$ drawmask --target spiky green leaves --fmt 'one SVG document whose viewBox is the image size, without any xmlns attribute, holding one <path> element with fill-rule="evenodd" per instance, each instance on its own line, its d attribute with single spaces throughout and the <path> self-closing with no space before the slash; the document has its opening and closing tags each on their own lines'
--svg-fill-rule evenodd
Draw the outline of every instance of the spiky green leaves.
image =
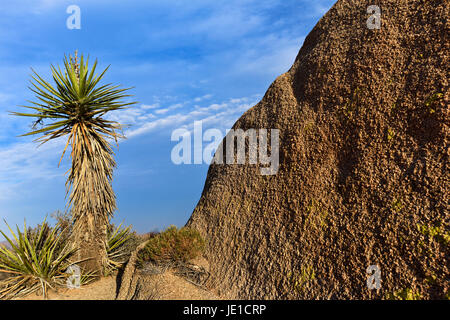
<svg viewBox="0 0 450 320">
<path fill-rule="evenodd" d="M 131 253 L 131 249 L 129 243 L 133 235 L 131 232 L 131 226 L 125 227 L 127 228 L 123 228 L 121 223 L 117 228 L 109 228 L 107 236 L 107 253 L 108 261 L 105 272 L 107 275 L 120 267 L 126 262 L 128 257 Z"/>
<path fill-rule="evenodd" d="M 4 232 L 0 231 L 10 245 L 10 249 L 0 246 L 0 271 L 8 273 L 12 276 L 4 280 L 0 281 L 0 299 L 22 296 L 40 290 L 45 297 L 48 289 L 64 285 L 68 276 L 65 272 L 71 263 L 69 261 L 76 251 L 70 248 L 64 235 L 62 228 L 58 225 L 51 229 L 45 220 L 39 227 L 33 230 L 28 230 L 25 222 L 23 231 L 17 227 L 16 233 L 7 225 L 13 237 L 8 237 Z"/>
<path fill-rule="evenodd" d="M 95 73 L 97 66 L 97 59 L 90 70 L 89 67 L 89 58 L 85 60 L 82 55 L 80 62 L 70 58 L 64 57 L 64 72 L 58 67 L 51 65 L 52 76 L 54 83 L 53 85 L 45 80 L 33 70 L 30 90 L 36 94 L 37 101 L 29 101 L 32 106 L 22 106 L 33 111 L 29 113 L 12 112 L 13 115 L 37 118 L 34 125 L 41 124 L 42 128 L 37 129 L 25 134 L 24 136 L 30 135 L 45 134 L 39 140 L 44 142 L 70 133 L 72 127 L 77 123 L 83 122 L 106 134 L 116 138 L 115 130 L 119 128 L 118 124 L 101 118 L 108 112 L 122 109 L 136 102 L 125 102 L 121 100 L 131 96 L 124 93 L 131 88 L 120 89 L 120 86 L 111 84 L 99 85 L 109 67 L 107 67 L 99 76 Z"/>
</svg>

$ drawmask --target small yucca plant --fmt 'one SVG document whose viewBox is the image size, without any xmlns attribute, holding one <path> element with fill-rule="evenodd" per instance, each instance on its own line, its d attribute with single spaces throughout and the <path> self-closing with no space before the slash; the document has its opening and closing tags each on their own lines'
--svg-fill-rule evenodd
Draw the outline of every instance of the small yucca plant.
<svg viewBox="0 0 450 320">
<path fill-rule="evenodd" d="M 108 258 L 104 273 L 107 275 L 119 268 L 126 262 L 130 252 L 128 244 L 132 237 L 131 229 L 132 225 L 126 228 L 122 228 L 122 223 L 116 228 L 112 227 L 108 228 L 107 243 L 107 256 Z"/>
<path fill-rule="evenodd" d="M 0 246 L 0 271 L 11 275 L 0 282 L 0 299 L 9 299 L 13 297 L 19 297 L 36 292 L 41 291 L 43 296 L 47 297 L 48 288 L 55 288 L 64 285 L 66 280 L 69 275 L 65 273 L 68 267 L 72 264 L 69 260 L 75 252 L 69 245 L 62 229 L 58 224 L 53 229 L 45 222 L 33 230 L 28 230 L 25 221 L 23 231 L 16 225 L 16 233 L 11 229 L 9 225 L 5 222 L 12 234 L 12 238 L 8 237 L 1 229 L 0 232 L 9 243 L 10 248 Z"/>
</svg>

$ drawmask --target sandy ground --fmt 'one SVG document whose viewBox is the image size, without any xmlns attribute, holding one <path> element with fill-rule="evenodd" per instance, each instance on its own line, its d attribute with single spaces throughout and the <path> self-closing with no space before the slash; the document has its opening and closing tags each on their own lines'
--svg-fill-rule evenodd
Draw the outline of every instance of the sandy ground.
<svg viewBox="0 0 450 320">
<path fill-rule="evenodd" d="M 174 275 L 170 272 L 165 272 L 164 274 L 156 275 L 147 278 L 147 280 L 151 285 L 145 287 L 152 288 L 147 294 L 147 299 L 152 300 L 219 300 L 218 296 L 211 292 L 203 289 L 191 283 L 187 282 L 184 278 Z"/>
<path fill-rule="evenodd" d="M 151 283 L 152 290 L 147 293 L 147 299 L 152 300 L 208 300 L 219 299 L 216 295 L 190 283 L 184 279 L 174 275 L 170 272 L 166 272 L 162 274 L 153 276 L 147 280 Z M 116 296 L 116 278 L 112 276 L 106 277 L 77 289 L 72 289 L 64 288 L 57 291 L 49 291 L 48 296 L 48 300 L 114 300 Z M 43 300 L 43 296 L 32 294 L 17 300 Z"/>
<path fill-rule="evenodd" d="M 48 300 L 114 300 L 116 291 L 116 281 L 115 277 L 106 277 L 77 289 L 73 289 L 65 288 L 60 289 L 56 292 L 52 290 L 48 292 Z M 43 297 L 40 295 L 32 294 L 17 300 L 43 300 Z"/>
</svg>

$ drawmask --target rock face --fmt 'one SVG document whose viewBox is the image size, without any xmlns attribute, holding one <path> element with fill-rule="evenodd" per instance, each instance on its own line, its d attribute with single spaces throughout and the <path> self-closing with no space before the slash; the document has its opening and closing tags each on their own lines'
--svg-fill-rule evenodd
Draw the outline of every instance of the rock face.
<svg viewBox="0 0 450 320">
<path fill-rule="evenodd" d="M 187 225 L 198 229 L 208 241 L 206 257 L 211 265 L 212 279 L 209 283 L 222 297 L 244 299 L 364 299 L 385 298 L 390 294 L 426 298 L 442 298 L 449 294 L 450 283 L 449 258 L 449 125 L 448 90 L 449 68 L 449 2 L 434 0 L 380 0 L 375 2 L 381 9 L 381 29 L 367 28 L 368 8 L 375 1 L 343 0 L 337 2 L 308 35 L 291 69 L 271 85 L 261 102 L 246 112 L 232 128 L 280 129 L 280 166 L 277 175 L 262 176 L 257 165 L 211 165 L 202 196 Z M 369 290 L 367 284 L 369 276 L 367 268 L 372 265 L 379 267 L 381 281 L 379 290 Z"/>
</svg>

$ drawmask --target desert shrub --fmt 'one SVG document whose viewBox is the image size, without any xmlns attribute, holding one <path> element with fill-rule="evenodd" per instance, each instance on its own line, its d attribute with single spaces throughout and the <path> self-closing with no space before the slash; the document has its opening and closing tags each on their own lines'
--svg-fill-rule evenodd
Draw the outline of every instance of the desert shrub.
<svg viewBox="0 0 450 320">
<path fill-rule="evenodd" d="M 12 238 L 8 237 L 1 229 L 0 232 L 5 238 L 9 244 L 10 248 L 4 247 L 0 247 L 0 272 L 9 273 L 9 277 L 0 281 L 0 299 L 7 299 L 20 296 L 39 291 L 46 297 L 48 288 L 54 288 L 65 284 L 69 274 L 65 273 L 68 267 L 72 264 L 69 260 L 75 252 L 69 245 L 63 229 L 57 224 L 53 229 L 45 221 L 35 229 L 27 229 L 26 222 L 22 231 L 16 225 L 16 233 L 7 225 L 12 235 Z"/>
<path fill-rule="evenodd" d="M 142 266 L 144 262 L 150 262 L 161 265 L 168 264 L 186 263 L 200 255 L 203 251 L 205 246 L 205 242 L 198 231 L 185 227 L 178 229 L 174 225 L 164 231 L 152 237 L 144 248 L 139 252 L 138 259 L 138 265 Z"/>
</svg>

